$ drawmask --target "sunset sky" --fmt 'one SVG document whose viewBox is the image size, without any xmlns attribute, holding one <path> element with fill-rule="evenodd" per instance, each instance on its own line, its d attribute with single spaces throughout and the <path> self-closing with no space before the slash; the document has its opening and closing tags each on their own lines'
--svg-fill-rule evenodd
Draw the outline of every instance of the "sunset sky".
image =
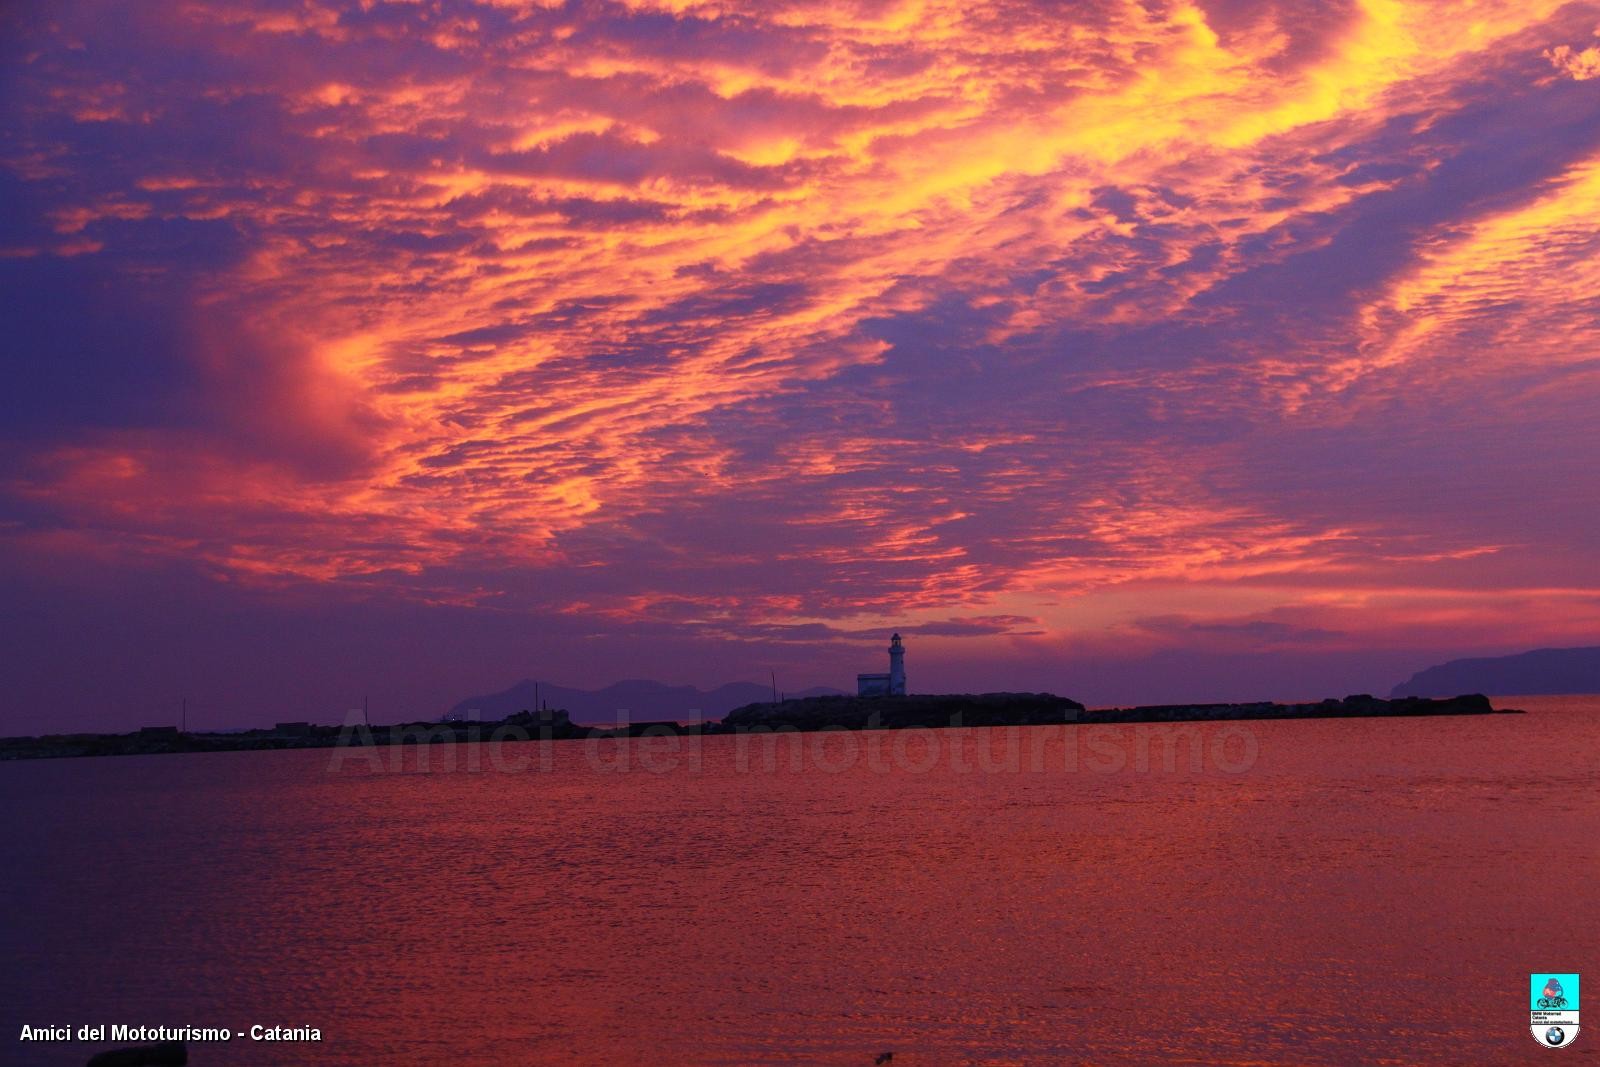
<svg viewBox="0 0 1600 1067">
<path fill-rule="evenodd" d="M 1082 3 L 742 0 L 594 3 L 176 0 L 169 3 L 8 3 L 0 14 L 0 315 L 7 384 L 0 392 L 0 733 L 165 722 L 184 693 L 206 726 L 337 715 L 369 693 L 377 716 L 422 715 L 528 676 L 587 688 L 634 676 L 707 686 L 740 679 L 848 687 L 900 629 L 914 690 L 1050 689 L 1091 703 L 1378 693 L 1440 658 L 1600 642 L 1600 6 L 1535 0 L 1088 0 Z"/>
</svg>

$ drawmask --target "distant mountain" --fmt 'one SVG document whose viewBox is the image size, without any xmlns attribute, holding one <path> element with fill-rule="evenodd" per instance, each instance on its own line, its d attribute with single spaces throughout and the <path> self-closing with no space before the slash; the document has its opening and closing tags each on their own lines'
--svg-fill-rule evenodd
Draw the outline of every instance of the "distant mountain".
<svg viewBox="0 0 1600 1067">
<path fill-rule="evenodd" d="M 730 683 L 706 692 L 692 686 L 672 686 L 652 680 L 625 680 L 598 690 L 584 690 L 537 682 L 538 697 L 550 708 L 567 710 L 575 722 L 612 724 L 626 717 L 629 721 L 718 719 L 735 708 L 772 698 L 771 687 L 749 682 Z M 526 679 L 501 692 L 462 700 L 451 709 L 450 715 L 464 715 L 475 708 L 483 720 L 496 720 L 523 710 L 535 710 L 535 681 Z M 782 694 L 791 697 L 838 695 L 842 691 L 822 686 Z"/>
<path fill-rule="evenodd" d="M 1600 646 L 1561 649 L 1538 649 L 1511 656 L 1455 660 L 1423 670 L 1392 690 L 1392 696 L 1443 696 L 1473 693 L 1509 695 L 1520 694 L 1600 693 Z"/>
</svg>

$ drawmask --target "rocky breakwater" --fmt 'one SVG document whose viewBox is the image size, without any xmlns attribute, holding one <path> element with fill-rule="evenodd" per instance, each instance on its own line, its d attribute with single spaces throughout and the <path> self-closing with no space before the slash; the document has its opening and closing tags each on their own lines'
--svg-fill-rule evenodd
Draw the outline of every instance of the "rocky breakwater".
<svg viewBox="0 0 1600 1067">
<path fill-rule="evenodd" d="M 824 696 L 745 705 L 727 714 L 715 732 L 747 732 L 755 730 L 884 729 L 1063 724 L 1079 720 L 1085 710 L 1082 703 L 1048 693 L 989 693 L 981 694 L 930 695 L 866 698 L 846 696 Z"/>
<path fill-rule="evenodd" d="M 1162 705 L 1102 710 L 1088 713 L 1081 722 L 1175 722 L 1312 718 L 1393 717 L 1449 715 L 1523 714 L 1516 709 L 1496 709 L 1486 696 L 1475 694 L 1436 699 L 1418 698 L 1381 699 L 1365 694 L 1305 703 L 1277 703 L 1271 702 Z"/>
<path fill-rule="evenodd" d="M 1502 714 L 1521 714 L 1513 709 L 1495 709 L 1487 697 L 1474 694 L 1441 699 L 1405 698 L 1386 700 L 1363 694 L 1306 703 L 1217 703 L 1143 706 L 1087 711 L 1082 703 L 1047 693 L 990 693 L 866 698 L 830 696 L 750 704 L 734 710 L 718 724 L 710 724 L 706 733 L 736 733 L 762 730 L 881 729 L 1119 723 L 1196 722 L 1204 721 Z"/>
</svg>

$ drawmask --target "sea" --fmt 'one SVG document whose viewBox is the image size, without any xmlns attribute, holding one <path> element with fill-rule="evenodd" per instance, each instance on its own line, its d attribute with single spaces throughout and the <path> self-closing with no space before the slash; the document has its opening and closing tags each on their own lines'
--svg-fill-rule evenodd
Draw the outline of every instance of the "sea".
<svg viewBox="0 0 1600 1067">
<path fill-rule="evenodd" d="M 1538 1047 L 1527 1027 L 1532 972 L 1586 973 L 1600 990 L 1600 696 L 1496 698 L 1527 715 L 983 729 L 433 746 L 364 754 L 322 749 L 1 763 L 0 1063 L 80 1065 L 112 1041 L 77 1041 L 82 1025 L 228 1029 L 229 1039 L 189 1043 L 190 1064 L 874 1064 L 1107 1064 L 1527 1064 L 1600 1058 L 1600 1016 L 1563 1052 Z M 316 1030 L 317 1041 L 252 1040 L 252 1027 Z M 22 1026 L 71 1028 L 70 1041 L 19 1041 Z"/>
</svg>

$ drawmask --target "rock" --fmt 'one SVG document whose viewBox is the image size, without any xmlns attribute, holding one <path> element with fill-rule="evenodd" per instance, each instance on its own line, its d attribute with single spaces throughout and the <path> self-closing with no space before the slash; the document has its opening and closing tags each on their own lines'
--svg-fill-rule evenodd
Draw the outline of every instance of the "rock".
<svg viewBox="0 0 1600 1067">
<path fill-rule="evenodd" d="M 179 1067 L 188 1063 L 186 1044 L 179 1042 L 165 1042 L 158 1044 L 109 1050 L 97 1054 L 88 1061 L 88 1067 Z"/>
</svg>

